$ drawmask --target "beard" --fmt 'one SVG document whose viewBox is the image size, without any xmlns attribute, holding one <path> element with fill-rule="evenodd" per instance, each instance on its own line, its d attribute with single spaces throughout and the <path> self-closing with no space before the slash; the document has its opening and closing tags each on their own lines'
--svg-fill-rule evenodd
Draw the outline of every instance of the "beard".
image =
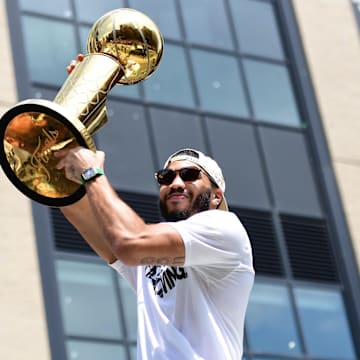
<svg viewBox="0 0 360 360">
<path fill-rule="evenodd" d="M 169 211 L 164 201 L 159 200 L 159 205 L 161 216 L 167 221 L 171 221 L 173 222 L 187 219 L 194 214 L 200 212 L 205 211 L 210 209 L 211 190 L 209 189 L 202 193 L 197 196 L 193 204 L 187 209 L 181 211 L 177 210 Z"/>
</svg>

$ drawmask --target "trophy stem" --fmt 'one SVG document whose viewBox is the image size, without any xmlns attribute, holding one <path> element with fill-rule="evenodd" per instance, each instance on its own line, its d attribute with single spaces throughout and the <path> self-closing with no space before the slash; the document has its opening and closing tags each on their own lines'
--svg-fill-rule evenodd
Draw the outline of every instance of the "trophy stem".
<svg viewBox="0 0 360 360">
<path fill-rule="evenodd" d="M 93 114 L 93 117 L 89 117 L 83 122 L 90 135 L 92 135 L 104 125 L 108 122 L 105 104 L 104 102 L 101 107 Z"/>
<path fill-rule="evenodd" d="M 108 93 L 117 83 L 118 78 L 123 75 L 120 63 L 112 57 L 104 54 L 90 54 L 85 56 L 84 60 L 78 64 L 62 86 L 54 100 L 54 102 L 66 108 L 71 116 L 80 120 L 87 129 L 91 135 L 107 122 L 105 103 Z"/>
</svg>

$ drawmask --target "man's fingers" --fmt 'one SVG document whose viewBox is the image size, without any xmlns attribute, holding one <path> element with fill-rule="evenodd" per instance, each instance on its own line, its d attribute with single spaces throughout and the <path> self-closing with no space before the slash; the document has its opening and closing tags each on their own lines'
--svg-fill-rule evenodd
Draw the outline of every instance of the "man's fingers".
<svg viewBox="0 0 360 360">
<path fill-rule="evenodd" d="M 77 64 L 79 62 L 83 61 L 85 57 L 86 56 L 82 54 L 78 54 L 77 56 L 77 60 L 72 60 L 68 66 L 67 66 L 66 70 L 69 75 L 72 71 L 73 71 Z"/>
<path fill-rule="evenodd" d="M 54 157 L 58 158 L 62 158 L 63 157 L 67 154 L 69 150 L 65 149 L 64 150 L 60 150 L 56 151 L 53 153 Z"/>
</svg>

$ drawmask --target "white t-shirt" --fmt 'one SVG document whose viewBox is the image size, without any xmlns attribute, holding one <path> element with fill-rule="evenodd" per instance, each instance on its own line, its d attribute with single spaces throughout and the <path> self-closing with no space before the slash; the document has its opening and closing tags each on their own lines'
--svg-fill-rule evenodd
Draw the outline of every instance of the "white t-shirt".
<svg viewBox="0 0 360 360">
<path fill-rule="evenodd" d="M 243 351 L 243 334 L 245 313 L 254 278 L 251 246 L 246 231 L 234 213 L 219 210 L 210 210 L 196 214 L 185 220 L 166 223 L 172 226 L 180 233 L 185 245 L 185 267 L 155 266 L 141 266 L 133 267 L 127 266 L 118 261 L 110 265 L 126 278 L 137 293 L 138 321 L 138 360 L 241 360 Z"/>
</svg>

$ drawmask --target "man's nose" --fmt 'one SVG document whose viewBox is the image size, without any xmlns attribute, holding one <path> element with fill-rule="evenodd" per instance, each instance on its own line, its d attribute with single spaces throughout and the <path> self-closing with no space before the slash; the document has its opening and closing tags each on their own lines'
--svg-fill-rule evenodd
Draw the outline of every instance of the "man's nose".
<svg viewBox="0 0 360 360">
<path fill-rule="evenodd" d="M 170 185 L 172 188 L 183 188 L 185 187 L 185 183 L 180 176 L 179 173 L 176 173 L 176 175 L 173 181 Z"/>
</svg>

